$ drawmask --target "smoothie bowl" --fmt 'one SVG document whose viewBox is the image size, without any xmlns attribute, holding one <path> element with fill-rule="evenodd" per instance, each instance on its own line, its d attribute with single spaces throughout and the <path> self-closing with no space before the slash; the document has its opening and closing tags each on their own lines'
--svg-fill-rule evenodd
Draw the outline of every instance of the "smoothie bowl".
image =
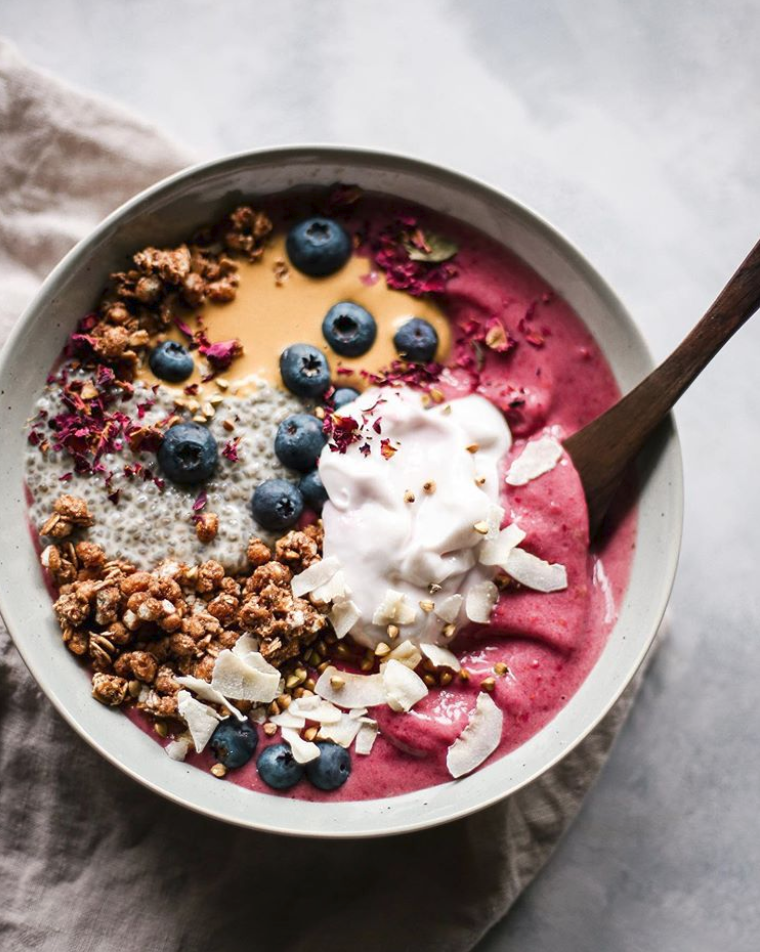
<svg viewBox="0 0 760 952">
<path fill-rule="evenodd" d="M 7 510 L 0 531 L 0 606 L 16 644 L 37 680 L 67 721 L 112 762 L 160 793 L 212 816 L 259 829 L 326 836 L 376 835 L 419 828 L 466 814 L 511 793 L 556 762 L 592 729 L 624 689 L 648 650 L 664 611 L 675 569 L 681 522 L 680 455 L 672 429 L 630 482 L 600 539 L 590 545 L 585 500 L 562 440 L 602 412 L 651 368 L 646 349 L 618 301 L 569 244 L 523 207 L 480 184 L 415 160 L 350 150 L 302 148 L 245 154 L 184 172 L 145 192 L 111 216 L 58 266 L 20 322 L 0 364 L 5 449 L 0 472 Z"/>
</svg>

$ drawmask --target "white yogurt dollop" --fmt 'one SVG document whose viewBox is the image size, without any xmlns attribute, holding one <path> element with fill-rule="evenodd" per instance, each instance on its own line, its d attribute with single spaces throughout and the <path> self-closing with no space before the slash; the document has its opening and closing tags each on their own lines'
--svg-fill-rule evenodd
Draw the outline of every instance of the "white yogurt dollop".
<svg viewBox="0 0 760 952">
<path fill-rule="evenodd" d="M 324 447 L 318 469 L 330 499 L 323 511 L 325 557 L 335 556 L 340 562 L 350 595 L 362 616 L 350 631 L 356 641 L 371 648 L 388 639 L 387 628 L 394 601 L 403 596 L 399 639 L 444 645 L 452 639 L 451 629 L 435 609 L 448 616 L 453 603 L 442 604 L 453 595 L 465 596 L 473 586 L 493 577 L 493 568 L 478 564 L 478 548 L 485 539 L 484 524 L 490 524 L 489 539 L 496 536 L 503 513 L 499 506 L 498 463 L 511 446 L 511 435 L 502 414 L 486 399 L 475 394 L 426 409 L 418 392 L 410 389 L 372 388 L 340 410 L 340 416 L 366 420 L 362 431 L 371 439 L 354 441 L 343 454 Z M 463 607 L 453 624 L 460 627 L 466 620 Z M 380 435 L 371 425 L 379 419 Z M 387 439 L 385 456 L 380 444 Z M 396 451 L 388 456 L 388 446 Z"/>
</svg>

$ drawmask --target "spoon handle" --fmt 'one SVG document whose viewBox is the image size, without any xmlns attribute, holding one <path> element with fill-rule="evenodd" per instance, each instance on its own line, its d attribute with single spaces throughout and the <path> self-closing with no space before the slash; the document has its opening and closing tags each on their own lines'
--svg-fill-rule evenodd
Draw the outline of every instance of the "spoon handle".
<svg viewBox="0 0 760 952">
<path fill-rule="evenodd" d="M 737 330 L 760 308 L 760 242 L 759 240 L 700 321 L 670 356 L 619 402 L 591 423 L 566 440 L 564 445 L 581 477 L 589 508 L 591 536 L 599 527 L 623 472 L 686 389 Z"/>
</svg>

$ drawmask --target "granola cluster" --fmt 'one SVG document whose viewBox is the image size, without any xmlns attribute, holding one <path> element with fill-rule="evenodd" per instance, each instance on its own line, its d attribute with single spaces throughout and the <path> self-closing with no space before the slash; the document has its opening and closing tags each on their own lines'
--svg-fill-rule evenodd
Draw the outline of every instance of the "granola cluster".
<svg viewBox="0 0 760 952">
<path fill-rule="evenodd" d="M 212 559 L 195 566 L 166 560 L 150 571 L 141 571 L 128 561 L 109 558 L 100 546 L 88 540 L 51 542 L 41 553 L 41 562 L 58 593 L 54 608 L 64 642 L 71 652 L 87 660 L 93 669 L 92 688 L 95 699 L 114 707 L 128 702 L 161 719 L 177 716 L 178 675 L 190 675 L 210 682 L 216 657 L 246 632 L 258 639 L 261 655 L 281 670 L 289 690 L 308 688 L 305 662 L 316 668 L 328 664 L 325 637 L 334 644 L 327 618 L 328 607 L 292 595 L 291 578 L 321 558 L 322 530 L 318 524 L 289 532 L 275 543 L 274 552 L 261 539 L 251 539 L 247 548 L 249 569 L 240 575 L 228 575 L 220 563 Z M 92 520 L 83 501 L 64 495 L 55 502 L 53 517 L 45 525 L 49 538 L 64 539 L 55 534 L 61 524 L 92 525 Z M 242 711 L 247 714 L 246 702 L 236 702 Z"/>
<path fill-rule="evenodd" d="M 133 256 L 133 267 L 125 271 L 113 273 L 96 313 L 88 317 L 72 343 L 87 346 L 99 361 L 115 366 L 129 379 L 134 373 L 140 349 L 148 345 L 151 336 L 167 329 L 184 307 L 197 308 L 207 301 L 222 303 L 235 299 L 239 280 L 236 256 L 253 262 L 262 256 L 266 239 L 272 231 L 272 222 L 265 213 L 244 205 L 239 207 L 217 225 L 199 232 L 190 243 L 163 249 L 148 247 Z"/>
</svg>

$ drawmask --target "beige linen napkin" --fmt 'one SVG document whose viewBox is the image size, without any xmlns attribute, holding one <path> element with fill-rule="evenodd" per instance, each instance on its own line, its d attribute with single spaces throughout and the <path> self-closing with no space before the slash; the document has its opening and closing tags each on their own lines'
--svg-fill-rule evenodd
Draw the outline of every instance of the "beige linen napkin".
<svg viewBox="0 0 760 952">
<path fill-rule="evenodd" d="M 273 948 L 289 952 L 406 952 L 458 952 L 471 948 L 507 910 L 551 854 L 598 774 L 632 702 L 638 683 L 632 686 L 598 729 L 559 765 L 507 801 L 464 820 L 437 829 L 388 840 L 341 842 L 302 841 L 248 832 L 197 816 L 147 791 L 98 757 L 60 718 L 35 685 L 0 624 L 0 947 L 7 952 L 30 948 L 43 952 L 119 952 L 127 950 L 200 952 Z M 76 240 L 127 197 L 188 162 L 188 156 L 152 128 L 110 104 L 73 90 L 27 65 L 9 44 L 0 42 L 0 343 L 45 274 Z"/>
</svg>

